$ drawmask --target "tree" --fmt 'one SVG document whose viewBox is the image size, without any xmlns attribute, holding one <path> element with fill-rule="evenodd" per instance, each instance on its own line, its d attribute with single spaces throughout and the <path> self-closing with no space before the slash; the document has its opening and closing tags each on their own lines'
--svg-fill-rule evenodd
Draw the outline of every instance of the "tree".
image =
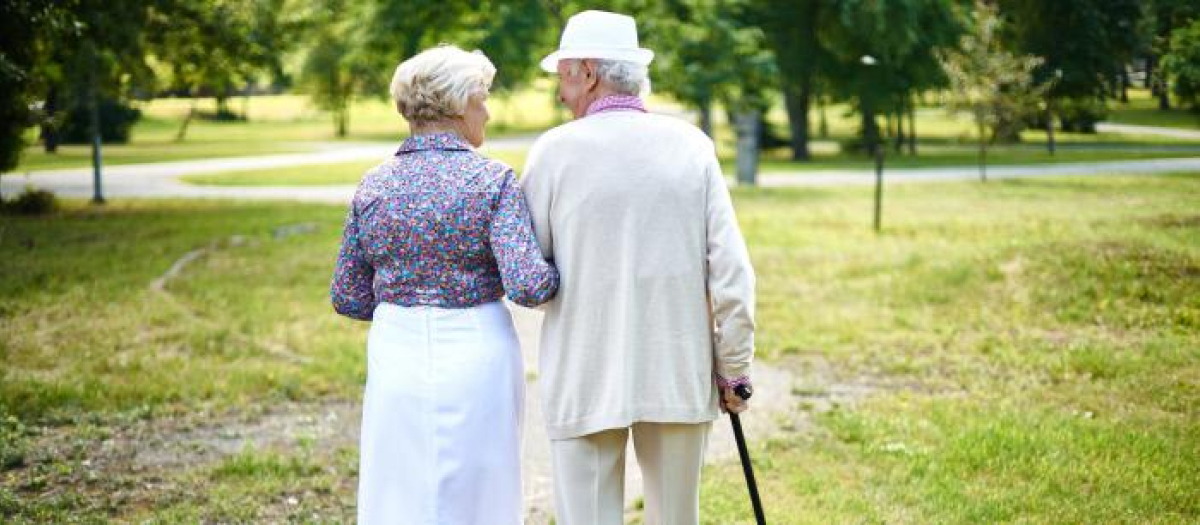
<svg viewBox="0 0 1200 525">
<path fill-rule="evenodd" d="M 1129 61 L 1136 50 L 1140 48 L 1142 39 L 1137 30 L 1144 11 L 1141 0 L 999 0 L 1000 11 L 1010 23 L 1006 24 L 1003 39 L 1014 52 L 1042 57 L 1044 61 L 1035 71 L 1035 82 L 1055 81 L 1049 97 L 1063 102 L 1056 104 L 1063 109 L 1060 116 L 1064 128 L 1071 128 L 1094 133 L 1094 124 L 1102 118 L 1105 110 L 1104 99 L 1119 92 L 1120 80 L 1117 74 Z"/>
<path fill-rule="evenodd" d="M 912 99 L 919 92 L 940 85 L 944 80 L 934 53 L 935 49 L 952 45 L 963 28 L 954 13 L 954 4 L 948 0 L 897 0 L 886 2 L 866 2 L 850 0 L 836 0 L 828 3 L 830 18 L 821 24 L 819 37 L 831 56 L 822 73 L 835 93 L 839 93 L 856 105 L 862 118 L 861 131 L 864 145 L 871 149 L 880 143 L 881 134 L 876 119 L 877 114 L 899 115 L 911 109 Z M 872 57 L 873 65 L 865 66 L 862 61 L 865 56 Z"/>
<path fill-rule="evenodd" d="M 303 62 L 300 75 L 302 86 L 308 89 L 313 101 L 319 108 L 329 111 L 333 119 L 336 136 L 344 137 L 348 134 L 350 105 L 356 92 L 360 92 L 363 79 L 368 73 L 367 66 L 354 51 L 356 35 L 354 31 L 355 23 L 346 3 L 341 0 L 323 0 L 309 15 L 306 22 L 308 30 L 308 49 Z"/>
<path fill-rule="evenodd" d="M 730 108 L 742 92 L 738 87 L 746 76 L 755 74 L 755 69 L 763 67 L 771 58 L 763 48 L 761 30 L 743 23 L 738 14 L 744 3 L 740 0 L 676 0 L 657 4 L 639 13 L 644 44 L 657 52 L 651 67 L 655 88 L 670 93 L 685 104 L 698 110 L 701 129 L 709 136 L 713 135 L 713 106 L 720 103 Z"/>
<path fill-rule="evenodd" d="M 168 10 L 151 9 L 146 30 L 153 61 L 166 70 L 166 84 L 172 91 L 181 92 L 193 97 L 210 94 L 217 100 L 217 115 L 228 118 L 233 114 L 227 108 L 227 102 L 235 89 L 253 82 L 259 75 L 268 74 L 282 75 L 280 57 L 293 45 L 299 22 L 293 15 L 295 6 L 289 0 L 208 0 L 199 2 L 180 2 Z M 194 102 L 177 133 L 176 140 L 183 140 L 196 111 Z"/>
<path fill-rule="evenodd" d="M 1194 111 L 1200 112 L 1200 19 L 1196 19 L 1188 26 L 1178 28 L 1172 32 L 1168 52 L 1163 58 L 1162 64 L 1165 74 L 1170 78 L 1174 93 L 1180 102 L 1189 106 Z"/>
<path fill-rule="evenodd" d="M 962 36 L 958 48 L 939 52 L 941 64 L 950 82 L 950 97 L 948 107 L 951 112 L 968 111 L 974 116 L 978 136 L 980 178 L 986 182 L 986 158 L 988 145 L 996 135 L 996 126 L 1021 120 L 1021 116 L 1033 111 L 1049 85 L 1033 83 L 1033 71 L 1044 61 L 1040 57 L 1015 55 L 1001 47 L 999 36 L 1002 24 L 995 7 L 977 0 L 972 16 L 974 24 L 971 32 Z M 993 130 L 991 139 L 987 133 L 989 127 Z"/>
<path fill-rule="evenodd" d="M 36 44 L 42 34 L 54 31 L 61 22 L 62 13 L 56 11 L 54 1 L 38 2 L 5 2 L 0 5 L 0 173 L 10 170 L 18 164 L 20 154 L 24 146 L 23 134 L 33 118 L 30 111 L 31 96 L 35 83 L 34 70 L 38 55 Z"/>
<path fill-rule="evenodd" d="M 393 0 L 372 0 L 365 2 L 348 2 L 344 0 L 320 0 L 307 12 L 306 21 L 308 45 L 302 67 L 301 82 L 309 90 L 318 106 L 332 112 L 338 137 L 348 134 L 350 105 L 354 97 L 362 95 L 383 98 L 387 96 L 392 72 L 399 63 L 424 49 L 442 42 L 452 42 L 465 49 L 477 48 L 486 53 L 499 70 L 493 85 L 499 89 L 507 89 L 520 84 L 536 69 L 536 61 L 530 59 L 549 33 L 549 9 L 538 0 L 444 0 L 434 3 Z"/>
<path fill-rule="evenodd" d="M 1148 3 L 1146 17 L 1149 21 L 1144 25 L 1149 28 L 1149 64 L 1153 67 L 1164 60 L 1167 55 L 1172 53 L 1172 35 L 1177 29 L 1189 26 L 1196 17 L 1200 15 L 1200 6 L 1193 0 L 1152 0 Z M 1160 110 L 1170 110 L 1170 74 L 1159 68 L 1148 74 L 1154 94 L 1158 96 Z"/>
<path fill-rule="evenodd" d="M 793 160 L 806 160 L 810 158 L 809 146 L 809 110 L 823 65 L 830 60 L 829 51 L 822 47 L 822 42 L 819 37 L 822 19 L 829 16 L 829 2 L 818 0 L 783 1 L 779 0 L 761 0 L 752 3 L 751 18 L 765 33 L 767 45 L 774 54 L 781 79 L 783 100 L 788 117 Z"/>
</svg>

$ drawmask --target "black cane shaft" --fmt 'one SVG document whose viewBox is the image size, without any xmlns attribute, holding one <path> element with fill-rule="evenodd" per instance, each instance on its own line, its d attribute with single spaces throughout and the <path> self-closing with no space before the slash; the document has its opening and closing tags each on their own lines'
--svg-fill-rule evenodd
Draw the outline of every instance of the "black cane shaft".
<svg viewBox="0 0 1200 525">
<path fill-rule="evenodd" d="M 739 416 L 731 411 L 730 416 L 735 436 L 735 439 L 744 473 L 746 479 L 757 524 L 760 525 L 765 525 L 765 518 L 754 475 Z"/>
</svg>

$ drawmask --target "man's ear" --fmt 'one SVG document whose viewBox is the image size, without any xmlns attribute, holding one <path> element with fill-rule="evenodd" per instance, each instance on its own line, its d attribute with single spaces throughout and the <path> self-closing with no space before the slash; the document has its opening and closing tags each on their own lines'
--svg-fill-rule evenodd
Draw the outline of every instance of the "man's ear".
<svg viewBox="0 0 1200 525">
<path fill-rule="evenodd" d="M 584 76 L 584 81 L 588 91 L 593 89 L 598 86 L 599 80 L 596 68 L 596 62 L 590 59 L 585 59 L 581 61 L 580 71 Z"/>
</svg>

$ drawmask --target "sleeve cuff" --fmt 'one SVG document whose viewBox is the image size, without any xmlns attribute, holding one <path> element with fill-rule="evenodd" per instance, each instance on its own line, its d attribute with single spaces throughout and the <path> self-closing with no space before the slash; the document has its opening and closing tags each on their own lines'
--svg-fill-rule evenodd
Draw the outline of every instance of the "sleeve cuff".
<svg viewBox="0 0 1200 525">
<path fill-rule="evenodd" d="M 723 377 L 719 375 L 716 375 L 716 382 L 719 387 L 732 389 L 744 385 L 752 385 L 749 376 L 744 375 L 729 379 Z"/>
</svg>

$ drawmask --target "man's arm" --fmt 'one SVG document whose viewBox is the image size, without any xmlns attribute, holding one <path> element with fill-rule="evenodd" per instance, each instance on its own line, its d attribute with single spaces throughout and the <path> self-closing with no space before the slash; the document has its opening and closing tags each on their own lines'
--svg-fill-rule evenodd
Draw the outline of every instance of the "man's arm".
<svg viewBox="0 0 1200 525">
<path fill-rule="evenodd" d="M 737 222 L 728 189 L 716 157 L 712 155 L 708 163 L 707 198 L 707 282 L 715 331 L 713 339 L 718 383 L 726 390 L 749 381 L 750 366 L 754 353 L 754 339 L 755 277 L 743 237 Z"/>
<path fill-rule="evenodd" d="M 553 233 L 550 222 L 550 216 L 552 201 L 552 191 L 549 175 L 546 171 L 542 154 L 543 150 L 540 139 L 531 149 L 527 158 L 524 175 L 521 179 L 521 185 L 533 224 L 533 229 L 543 256 L 547 261 L 553 261 L 554 253 Z"/>
</svg>

